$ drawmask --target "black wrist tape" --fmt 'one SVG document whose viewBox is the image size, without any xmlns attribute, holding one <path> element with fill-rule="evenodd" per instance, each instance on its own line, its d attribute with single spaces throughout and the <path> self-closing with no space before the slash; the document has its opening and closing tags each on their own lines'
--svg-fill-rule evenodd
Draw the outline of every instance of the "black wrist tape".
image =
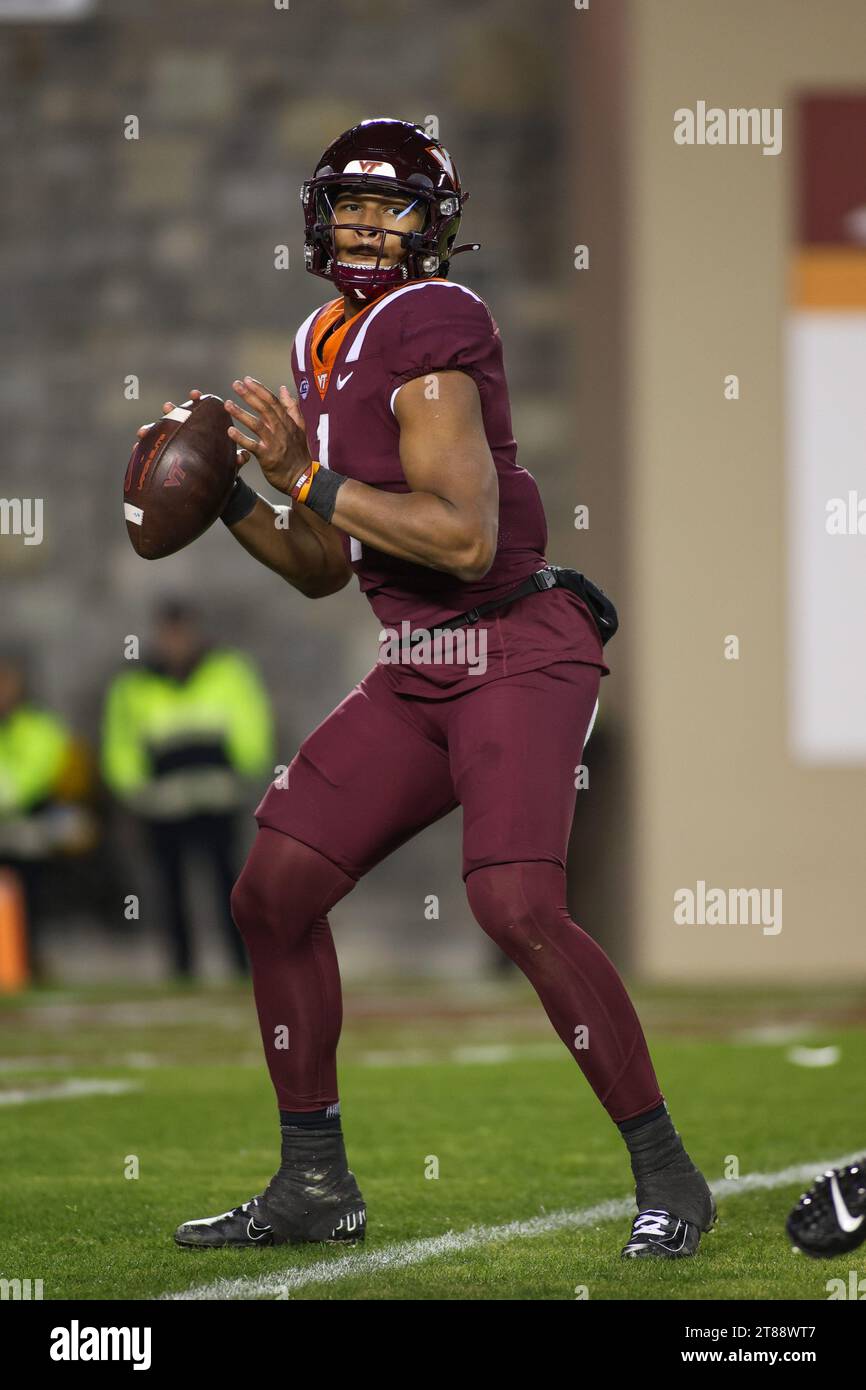
<svg viewBox="0 0 866 1390">
<path fill-rule="evenodd" d="M 251 513 L 260 496 L 244 481 L 238 476 L 227 503 L 220 515 L 220 519 L 227 525 L 231 526 L 239 522 Z"/>
<path fill-rule="evenodd" d="M 346 476 L 329 469 L 320 467 L 315 473 L 304 504 L 326 521 L 330 522 L 335 508 L 337 491 L 346 480 Z"/>
</svg>

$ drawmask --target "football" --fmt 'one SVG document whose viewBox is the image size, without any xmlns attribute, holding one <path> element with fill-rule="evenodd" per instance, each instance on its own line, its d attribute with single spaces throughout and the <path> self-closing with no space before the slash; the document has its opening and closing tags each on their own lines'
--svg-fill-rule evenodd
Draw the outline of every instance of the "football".
<svg viewBox="0 0 866 1390">
<path fill-rule="evenodd" d="M 224 507 L 236 479 L 236 447 L 226 433 L 232 422 L 220 397 L 210 394 L 184 403 L 153 424 L 146 435 L 136 443 L 127 466 L 124 482 L 124 514 L 129 537 L 137 554 L 148 560 L 166 557 L 187 546 L 212 525 Z"/>
</svg>

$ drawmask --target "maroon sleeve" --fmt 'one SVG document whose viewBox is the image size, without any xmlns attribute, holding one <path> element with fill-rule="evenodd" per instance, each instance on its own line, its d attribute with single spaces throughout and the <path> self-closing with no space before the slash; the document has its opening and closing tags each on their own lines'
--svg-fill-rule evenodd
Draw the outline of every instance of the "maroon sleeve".
<svg viewBox="0 0 866 1390">
<path fill-rule="evenodd" d="M 499 352 L 499 333 L 486 305 L 473 293 L 453 284 L 438 283 L 404 294 L 399 332 L 394 335 L 393 349 L 386 361 L 392 391 L 412 379 L 439 371 L 460 370 L 472 376 L 481 390 L 489 378 L 492 364 Z"/>
</svg>

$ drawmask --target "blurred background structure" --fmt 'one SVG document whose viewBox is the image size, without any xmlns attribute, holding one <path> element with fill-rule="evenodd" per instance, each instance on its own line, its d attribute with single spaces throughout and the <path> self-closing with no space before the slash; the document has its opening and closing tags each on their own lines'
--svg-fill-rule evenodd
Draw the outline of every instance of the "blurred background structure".
<svg viewBox="0 0 866 1390">
<path fill-rule="evenodd" d="M 866 738 L 828 749 L 798 735 L 803 683 L 824 661 L 833 687 L 810 695 L 813 724 L 833 719 L 835 687 L 866 697 L 863 603 L 866 536 L 837 537 L 846 557 L 831 658 L 828 627 L 803 625 L 800 597 L 820 581 L 809 537 L 825 534 L 820 485 L 824 441 L 834 455 L 833 491 L 866 490 L 861 448 L 843 464 L 831 425 L 857 395 L 817 399 L 808 458 L 796 454 L 790 421 L 807 388 L 785 346 L 792 318 L 826 311 L 790 290 L 808 170 L 801 114 L 806 98 L 866 95 L 866 12 L 860 0 L 837 0 L 821 14 L 806 0 L 593 0 L 588 9 L 559 0 L 441 0 L 435 10 L 401 0 L 270 6 L 247 0 L 81 0 L 63 5 L 0 0 L 0 150 L 6 190 L 0 236 L 0 392 L 7 435 L 0 472 L 0 641 L 23 653 L 33 699 L 89 751 L 92 777 L 76 794 L 94 824 L 85 854 L 64 857 L 39 919 L 48 971 L 59 980 L 159 979 L 171 968 L 164 902 L 133 813 L 96 774 L 107 691 L 131 668 L 130 638 L 145 647 L 153 608 L 176 595 L 196 605 L 207 641 L 243 654 L 263 680 L 277 725 L 269 770 L 290 761 L 298 744 L 375 661 L 377 624 L 354 584 L 326 601 L 309 602 L 253 561 L 219 524 L 186 552 L 150 566 L 135 556 L 124 532 L 120 487 L 137 426 L 195 386 L 226 396 L 233 377 L 249 372 L 275 387 L 288 378 L 295 327 L 329 292 L 303 270 L 299 185 L 333 136 L 366 115 L 393 115 L 433 123 L 472 193 L 461 232 L 484 248 L 455 262 L 455 275 L 486 298 L 503 334 L 520 462 L 537 477 L 548 515 L 551 561 L 583 569 L 615 596 L 622 621 L 587 758 L 591 786 L 579 794 L 569 869 L 572 912 L 624 969 L 649 980 L 805 980 L 866 974 L 861 836 Z M 344 975 L 467 975 L 490 969 L 489 943 L 470 916 L 459 873 L 460 813 L 431 828 L 372 873 L 331 915 Z M 699 104 L 783 111 L 783 150 L 768 158 L 758 145 L 678 145 L 673 113 Z M 856 281 L 864 237 L 866 114 L 823 126 L 824 156 L 848 171 L 846 205 L 822 244 L 844 246 Z M 783 928 L 675 924 L 674 893 L 702 881 L 710 888 L 783 890 Z M 191 889 L 201 970 L 211 978 L 232 970 L 212 887 L 202 877 Z M 866 302 L 854 292 L 831 312 L 846 316 L 839 373 L 866 361 Z M 251 812 L 273 773 L 244 771 L 242 842 L 254 833 Z M 803 476 L 818 481 L 811 505 L 793 510 Z"/>
</svg>

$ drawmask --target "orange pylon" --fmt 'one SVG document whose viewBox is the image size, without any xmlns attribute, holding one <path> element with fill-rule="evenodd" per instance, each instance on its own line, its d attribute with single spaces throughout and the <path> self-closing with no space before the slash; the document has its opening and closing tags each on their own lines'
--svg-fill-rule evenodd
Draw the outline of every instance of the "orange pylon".
<svg viewBox="0 0 866 1390">
<path fill-rule="evenodd" d="M 26 988 L 30 978 L 27 948 L 26 913 L 23 893 L 17 875 L 9 869 L 0 869 L 0 992 L 11 993 Z"/>
</svg>

